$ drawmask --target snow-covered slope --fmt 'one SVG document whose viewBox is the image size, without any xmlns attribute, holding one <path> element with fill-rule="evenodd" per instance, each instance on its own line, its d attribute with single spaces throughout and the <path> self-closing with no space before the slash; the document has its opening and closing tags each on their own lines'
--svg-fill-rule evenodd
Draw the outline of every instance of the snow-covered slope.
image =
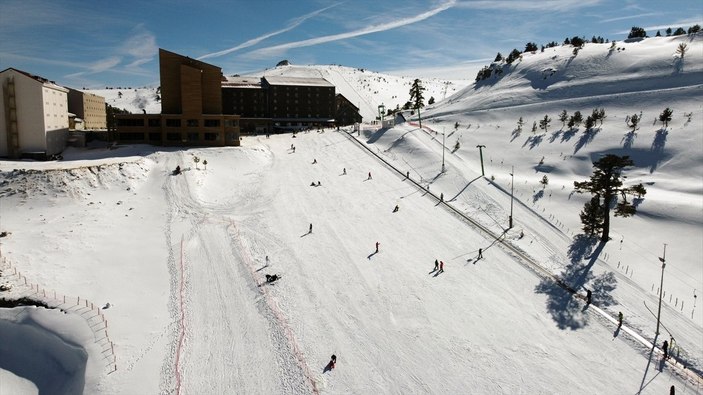
<svg viewBox="0 0 703 395">
<path fill-rule="evenodd" d="M 696 298 L 703 286 L 703 168 L 702 45 L 699 37 L 678 37 L 619 44 L 626 49 L 607 56 L 608 45 L 588 44 L 568 63 L 572 48 L 561 47 L 527 55 L 498 81 L 472 85 L 423 112 L 423 130 L 410 122 L 387 130 L 368 125 L 352 138 L 342 131 L 244 138 L 241 147 L 179 150 L 140 146 L 106 150 L 68 150 L 62 162 L 0 162 L 0 230 L 11 232 L 2 240 L 2 283 L 12 284 L 11 296 L 33 296 L 83 317 L 99 342 L 108 336 L 113 345 L 98 357 L 104 369 L 85 381 L 87 393 L 666 393 L 673 384 L 679 393 L 702 393 L 703 317 Z M 581 235 L 578 214 L 587 197 L 573 193 L 573 182 L 589 178 L 592 161 L 605 153 L 631 155 L 636 165 L 626 172 L 628 183 L 644 182 L 648 192 L 633 218 L 613 220 L 611 242 L 601 247 Z M 561 111 L 589 113 L 594 108 L 605 108 L 607 118 L 593 130 L 563 128 L 556 118 Z M 368 87 L 352 84 L 358 92 L 380 92 L 406 100 L 409 86 L 384 87 L 382 79 L 367 78 Z M 666 66 L 681 41 L 689 45 L 684 67 L 675 75 Z M 667 243 L 660 334 L 655 336 L 663 244 Z M 673 359 L 665 363 L 650 345 L 674 338 Z M 554 279 L 582 294 L 592 289 L 594 304 L 589 307 L 557 284 Z M 631 134 L 624 117 L 641 112 L 646 120 Z M 653 121 L 666 106 L 675 111 L 668 127 Z M 543 69 L 560 67 L 549 84 L 537 86 Z M 553 119 L 547 130 L 529 128 L 546 114 Z M 336 370 L 324 371 L 331 353 L 339 356 Z M 264 274 L 282 274 L 275 285 L 264 285 Z M 444 261 L 444 274 L 432 271 L 435 258 Z M 372 95 L 358 94 L 374 112 Z M 180 176 L 169 175 L 176 164 L 187 170 Z M 625 324 L 619 330 L 614 320 L 623 311 Z M 526 122 L 522 132 L 515 129 L 520 116 Z M 61 382 L 77 382 L 69 371 Z M 472 224 L 456 215 L 454 209 L 472 219 Z M 477 145 L 482 145 L 484 177 Z M 515 227 L 506 229 L 511 212 Z"/>
</svg>

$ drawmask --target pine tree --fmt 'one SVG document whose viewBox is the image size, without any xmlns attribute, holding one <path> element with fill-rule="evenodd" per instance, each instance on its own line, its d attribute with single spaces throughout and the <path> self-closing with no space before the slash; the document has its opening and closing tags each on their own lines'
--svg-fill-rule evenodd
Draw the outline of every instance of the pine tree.
<svg viewBox="0 0 703 395">
<path fill-rule="evenodd" d="M 586 119 L 584 123 L 584 124 L 586 131 L 588 131 L 592 129 L 595 125 L 595 120 L 592 116 L 588 115 Z"/>
<path fill-rule="evenodd" d="M 642 184 L 635 185 L 630 187 L 623 187 L 623 180 L 626 177 L 621 175 L 622 170 L 635 164 L 628 156 L 620 156 L 609 154 L 593 163 L 594 171 L 589 180 L 581 182 L 574 182 L 575 192 L 580 193 L 588 192 L 594 196 L 584 207 L 581 216 L 585 231 L 594 233 L 601 230 L 601 241 L 606 243 L 609 239 L 611 205 L 615 202 L 614 216 L 628 217 L 636 214 L 636 207 L 626 200 L 628 195 L 634 195 L 640 198 L 646 194 L 646 190 Z"/>
<path fill-rule="evenodd" d="M 592 236 L 601 231 L 603 226 L 603 211 L 600 205 L 600 197 L 596 194 L 590 201 L 585 203 L 583 209 L 579 215 L 583 226 L 582 229 L 587 235 Z"/>
<path fill-rule="evenodd" d="M 628 34 L 628 38 L 643 38 L 647 37 L 647 33 L 646 33 L 645 29 L 641 28 L 642 27 L 633 26 L 631 29 L 630 33 Z"/>
<path fill-rule="evenodd" d="M 546 114 L 542 120 L 540 120 L 540 129 L 541 129 L 545 130 L 545 134 L 548 130 L 548 127 L 551 122 L 551 118 L 547 115 Z"/>
<path fill-rule="evenodd" d="M 564 127 L 566 123 L 569 118 L 568 114 L 566 110 L 563 110 L 559 115 L 559 119 L 562 123 L 562 128 Z"/>
<path fill-rule="evenodd" d="M 548 185 L 549 181 L 547 174 L 546 176 L 545 174 L 541 180 L 540 179 L 540 184 L 542 184 L 543 190 Z"/>
<path fill-rule="evenodd" d="M 531 131 L 532 133 L 536 133 L 537 127 L 537 122 L 535 121 L 534 120 Z"/>
<path fill-rule="evenodd" d="M 673 33 L 672 35 L 675 36 L 683 35 L 687 33 L 686 32 L 682 27 L 678 27 Z"/>
<path fill-rule="evenodd" d="M 668 126 L 668 122 L 672 121 L 673 110 L 667 107 L 659 116 L 659 121 L 664 122 L 666 129 Z"/>
<path fill-rule="evenodd" d="M 632 132 L 635 132 L 641 119 L 641 116 L 637 114 L 634 114 L 631 116 L 626 117 L 626 123 L 628 127 L 632 128 Z"/>
<path fill-rule="evenodd" d="M 686 52 L 687 52 L 688 48 L 687 49 L 687 44 L 683 43 L 680 43 L 677 48 L 676 51 L 677 54 L 679 54 L 681 59 L 683 59 Z"/>
<path fill-rule="evenodd" d="M 499 62 L 503 60 L 504 59 L 501 53 L 499 52 L 498 52 L 494 60 L 494 62 Z"/>
<path fill-rule="evenodd" d="M 420 110 L 424 105 L 423 99 L 424 101 L 423 93 L 425 89 L 422 85 L 420 79 L 415 79 L 412 85 L 409 93 L 410 95 L 410 101 L 414 107 L 418 111 L 418 115 L 419 125 L 422 129 Z"/>
<path fill-rule="evenodd" d="M 522 131 L 522 128 L 524 124 L 523 118 L 521 116 L 517 122 L 517 129 L 518 131 Z"/>
<path fill-rule="evenodd" d="M 203 165 L 205 166 L 205 170 L 207 170 L 207 164 L 208 164 L 207 160 L 203 160 Z"/>
<path fill-rule="evenodd" d="M 573 128 L 575 126 L 579 126 L 581 123 L 583 119 L 581 114 L 580 111 L 575 111 L 573 115 L 570 117 L 567 125 L 569 128 Z"/>
<path fill-rule="evenodd" d="M 536 43 L 532 42 L 528 42 L 525 47 L 525 51 L 523 52 L 533 52 L 537 51 L 538 48 Z"/>
<path fill-rule="evenodd" d="M 671 36 L 672 32 L 672 30 L 670 27 L 666 29 L 666 34 L 667 36 Z"/>
<path fill-rule="evenodd" d="M 195 164 L 197 170 L 198 168 L 198 163 L 200 162 L 200 158 L 196 156 L 195 157 L 194 155 L 193 160 Z"/>
</svg>

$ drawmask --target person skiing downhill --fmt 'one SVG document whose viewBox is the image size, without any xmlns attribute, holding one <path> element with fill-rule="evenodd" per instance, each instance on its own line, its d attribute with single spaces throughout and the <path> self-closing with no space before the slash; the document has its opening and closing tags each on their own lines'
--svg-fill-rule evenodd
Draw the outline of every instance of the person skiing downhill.
<svg viewBox="0 0 703 395">
<path fill-rule="evenodd" d="M 439 263 L 437 259 L 436 258 L 435 263 L 434 269 L 435 271 L 438 270 L 439 266 Z"/>
<path fill-rule="evenodd" d="M 622 325 L 623 321 L 623 314 L 624 313 L 620 312 L 618 314 L 618 327 L 619 329 Z"/>
<path fill-rule="evenodd" d="M 591 290 L 587 290 L 586 296 L 586 300 L 587 304 L 591 305 L 592 296 L 592 292 Z"/>
<path fill-rule="evenodd" d="M 477 259 L 481 259 L 483 258 L 482 253 L 482 248 L 479 248 L 478 252 L 478 256 Z"/>
</svg>

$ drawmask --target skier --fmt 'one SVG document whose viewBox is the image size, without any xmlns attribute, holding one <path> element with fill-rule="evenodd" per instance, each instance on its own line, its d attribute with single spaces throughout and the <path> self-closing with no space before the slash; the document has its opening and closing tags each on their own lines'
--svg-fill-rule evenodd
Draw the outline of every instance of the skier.
<svg viewBox="0 0 703 395">
<path fill-rule="evenodd" d="M 266 282 L 268 283 L 272 283 L 281 277 L 275 274 L 273 275 L 266 274 L 265 276 L 266 278 Z"/>
<path fill-rule="evenodd" d="M 379 247 L 380 243 L 378 242 L 377 241 L 375 245 L 376 247 L 376 251 L 374 252 L 378 253 L 379 251 Z"/>
<path fill-rule="evenodd" d="M 369 180 L 372 179 L 371 172 L 368 173 L 368 178 Z"/>
<path fill-rule="evenodd" d="M 668 359 L 668 341 L 666 340 L 665 339 L 662 346 L 662 350 L 664 355 L 664 359 Z"/>
<path fill-rule="evenodd" d="M 319 180 L 317 183 L 317 186 L 321 186 L 321 182 Z"/>
<path fill-rule="evenodd" d="M 331 357 L 332 368 L 333 367 L 334 367 L 336 363 L 336 360 L 337 358 L 335 354 L 334 353 Z"/>
<path fill-rule="evenodd" d="M 409 171 L 407 171 L 406 174 L 406 179 L 409 179 Z"/>
<path fill-rule="evenodd" d="M 178 165 L 174 171 L 174 175 L 177 175 L 181 173 L 181 169 L 179 165 Z"/>
<path fill-rule="evenodd" d="M 440 202 L 443 202 L 443 193 L 441 193 L 440 196 Z"/>
<path fill-rule="evenodd" d="M 438 270 L 439 264 L 438 260 L 436 258 L 435 263 L 434 271 L 435 269 L 435 271 Z"/>
<path fill-rule="evenodd" d="M 347 174 L 346 169 L 347 168 L 343 168 L 343 175 L 346 175 Z"/>
<path fill-rule="evenodd" d="M 623 321 L 623 314 L 624 313 L 620 312 L 618 314 L 618 327 L 619 329 L 622 325 Z"/>
<path fill-rule="evenodd" d="M 397 205 L 396 205 L 393 211 L 394 213 L 398 211 L 399 210 L 399 206 Z"/>
<path fill-rule="evenodd" d="M 315 158 L 312 163 L 313 164 L 317 164 L 317 160 Z"/>
<path fill-rule="evenodd" d="M 268 254 L 265 258 L 266 266 L 270 265 L 269 264 L 269 258 Z"/>
<path fill-rule="evenodd" d="M 482 248 L 479 248 L 478 252 L 478 256 L 477 259 L 481 259 L 483 258 L 482 253 Z"/>
<path fill-rule="evenodd" d="M 443 269 L 444 264 L 443 261 L 440 261 L 440 267 L 439 271 L 441 274 L 444 270 Z"/>
<path fill-rule="evenodd" d="M 310 223 L 309 228 L 309 233 L 312 233 L 312 229 L 313 227 L 312 223 Z"/>
<path fill-rule="evenodd" d="M 591 303 L 592 291 L 587 289 L 586 298 L 587 305 L 590 305 Z"/>
</svg>

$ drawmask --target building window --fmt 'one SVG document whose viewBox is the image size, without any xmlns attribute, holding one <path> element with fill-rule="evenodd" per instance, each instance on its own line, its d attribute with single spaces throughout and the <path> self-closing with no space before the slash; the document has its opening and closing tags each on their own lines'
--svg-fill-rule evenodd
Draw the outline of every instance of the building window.
<svg viewBox="0 0 703 395">
<path fill-rule="evenodd" d="M 188 131 L 187 136 L 188 141 L 195 142 L 193 141 L 198 141 L 199 137 L 199 133 L 197 132 L 189 132 Z"/>
<path fill-rule="evenodd" d="M 209 141 L 215 141 L 219 139 L 219 133 L 205 133 L 204 136 L 204 140 Z"/>
<path fill-rule="evenodd" d="M 181 120 L 179 119 L 166 119 L 166 126 L 169 127 L 180 127 L 181 125 Z"/>
<path fill-rule="evenodd" d="M 144 120 L 140 118 L 139 119 L 131 118 L 118 118 L 117 121 L 117 126 L 128 127 L 140 127 L 144 126 Z"/>
<path fill-rule="evenodd" d="M 196 127 L 200 126 L 197 124 L 199 124 L 197 119 L 188 119 L 187 122 L 187 127 Z"/>
<path fill-rule="evenodd" d="M 180 141 L 181 137 L 180 133 L 167 133 L 166 136 L 166 140 L 169 141 Z"/>
<path fill-rule="evenodd" d="M 220 125 L 220 121 L 216 119 L 208 119 L 204 120 L 204 126 L 207 127 L 219 127 Z"/>
<path fill-rule="evenodd" d="M 161 139 L 161 134 L 159 133 L 152 132 L 148 134 L 149 136 L 149 140 L 152 141 L 160 141 Z"/>
<path fill-rule="evenodd" d="M 160 119 L 156 118 L 152 118 L 148 119 L 148 126 L 151 127 L 160 127 L 161 125 Z"/>
</svg>

